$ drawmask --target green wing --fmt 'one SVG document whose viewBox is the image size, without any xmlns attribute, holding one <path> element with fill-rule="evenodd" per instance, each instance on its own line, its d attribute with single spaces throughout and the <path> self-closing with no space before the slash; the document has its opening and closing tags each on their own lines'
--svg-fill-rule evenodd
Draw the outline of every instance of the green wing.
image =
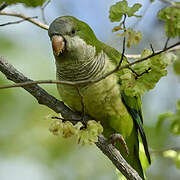
<svg viewBox="0 0 180 180">
<path fill-rule="evenodd" d="M 147 141 L 143 128 L 143 121 L 142 110 L 141 105 L 142 107 L 141 97 L 139 96 L 126 96 L 124 92 L 122 90 L 121 95 L 122 93 L 122 98 L 123 102 L 131 115 L 133 119 L 135 126 L 137 132 L 139 132 L 141 137 L 145 152 L 147 158 L 149 163 L 151 163 L 150 153 L 149 153 Z M 105 53 L 109 56 L 111 61 L 115 64 L 117 65 L 119 62 L 121 58 L 121 53 L 119 52 L 115 49 L 102 43 L 103 49 Z M 124 56 L 122 65 L 127 64 L 127 61 L 125 57 Z M 126 72 L 121 71 L 117 73 L 118 75 L 119 76 Z"/>
</svg>

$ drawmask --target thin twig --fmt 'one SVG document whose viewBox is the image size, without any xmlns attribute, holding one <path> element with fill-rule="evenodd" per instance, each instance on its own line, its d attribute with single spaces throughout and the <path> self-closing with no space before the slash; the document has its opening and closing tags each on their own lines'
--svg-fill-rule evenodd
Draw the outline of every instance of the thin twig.
<svg viewBox="0 0 180 180">
<path fill-rule="evenodd" d="M 131 59 L 140 59 L 141 58 L 141 54 L 125 54 L 126 58 Z M 175 51 L 180 50 L 180 46 L 176 46 L 168 50 L 165 51 L 167 52 L 171 52 Z M 156 51 L 154 52 L 156 53 L 160 51 L 160 50 Z"/>
<path fill-rule="evenodd" d="M 52 117 L 51 118 L 51 119 L 55 119 L 62 120 L 62 122 L 68 121 L 75 125 L 76 124 L 79 122 L 82 122 L 82 120 L 73 119 L 69 119 L 65 118 L 67 119 L 59 117 L 55 116 L 54 116 Z"/>
<path fill-rule="evenodd" d="M 153 53 L 155 53 L 154 49 L 152 44 L 150 44 L 150 47 Z M 166 48 L 167 48 L 167 47 L 166 46 Z"/>
<path fill-rule="evenodd" d="M 168 37 L 165 43 L 164 48 L 165 50 L 167 48 L 169 40 L 171 39 Z"/>
<path fill-rule="evenodd" d="M 136 78 L 137 80 L 137 78 L 142 76 L 143 75 L 147 73 L 150 73 L 148 72 L 152 69 L 149 67 L 148 69 L 143 72 L 139 74 L 138 75 Z"/>
<path fill-rule="evenodd" d="M 124 36 L 123 41 L 123 48 L 121 58 L 117 67 L 117 69 L 119 69 L 123 60 L 125 52 L 125 46 L 126 40 L 126 36 Z M 124 34 L 126 32 L 126 28 L 125 24 L 126 18 L 126 14 L 124 14 L 124 18 L 122 23 L 123 23 Z"/>
<path fill-rule="evenodd" d="M 48 30 L 48 25 L 46 25 L 40 22 L 28 17 L 29 16 L 22 15 L 24 14 L 12 13 L 8 12 L 0 11 L 0 15 L 4 15 L 9 16 L 18 17 L 28 21 L 34 24 L 43 29 Z"/>
<path fill-rule="evenodd" d="M 147 73 L 150 73 L 148 72 L 152 69 L 150 67 L 143 72 L 139 74 L 134 70 L 130 67 L 129 68 L 135 75 L 135 79 L 137 79 L 143 75 Z"/>
<path fill-rule="evenodd" d="M 178 7 L 179 9 L 180 6 L 176 3 L 170 0 L 160 0 L 163 2 L 175 7 Z"/>
<path fill-rule="evenodd" d="M 32 81 L 20 83 L 9 85 L 4 86 L 0 86 L 0 89 L 4 89 L 18 87 L 23 87 L 35 84 L 62 84 L 74 86 L 84 85 L 94 83 L 96 83 L 106 78 L 114 73 L 123 69 L 128 68 L 133 65 L 144 61 L 155 56 L 167 51 L 172 48 L 177 46 L 180 45 L 180 42 L 178 42 L 170 46 L 165 49 L 159 51 L 151 54 L 151 55 L 148 56 L 135 61 L 126 65 L 124 65 L 120 67 L 117 69 L 117 67 L 113 70 L 95 79 L 85 80 L 73 82 L 71 81 L 64 81 L 50 80 L 46 80 Z"/>
<path fill-rule="evenodd" d="M 17 21 L 9 22 L 2 24 L 0 24 L 0 26 L 4 26 L 8 25 L 17 24 L 28 20 L 29 19 L 38 18 L 38 16 L 33 16 L 35 17 L 29 17 L 26 19 L 21 20 Z"/>
<path fill-rule="evenodd" d="M 37 99 L 38 103 L 46 106 L 53 110 L 57 113 L 61 113 L 62 117 L 66 119 L 80 120 L 82 118 L 79 114 L 72 111 L 66 106 L 65 107 L 64 103 L 58 100 L 54 97 L 49 94 L 43 89 L 36 84 L 34 84 L 26 87 L 22 87 Z M 142 179 L 138 174 L 125 160 L 120 153 L 115 147 L 108 143 L 106 139 L 101 135 L 102 136 L 98 136 L 98 141 L 96 144 L 101 151 L 107 156 L 116 167 L 127 179 L 132 180 L 142 180 Z M 7 78 L 8 79 L 16 83 L 19 83 L 33 81 L 28 78 L 18 71 L 11 65 L 2 57 L 0 57 L 0 70 Z M 92 118 L 86 115 L 85 118 L 87 120 L 92 120 Z"/>
<path fill-rule="evenodd" d="M 48 24 L 47 23 L 45 15 L 45 11 L 44 13 L 45 9 L 50 2 L 52 0 L 48 0 L 48 1 L 44 3 L 41 7 L 42 21 L 43 19 L 44 24 Z"/>
<path fill-rule="evenodd" d="M 150 149 L 150 153 L 152 154 L 156 154 L 160 155 L 164 153 L 163 152 L 171 150 L 178 152 L 180 151 L 180 147 L 170 147 L 172 148 L 161 149 L 163 150 L 158 150 Z"/>
</svg>

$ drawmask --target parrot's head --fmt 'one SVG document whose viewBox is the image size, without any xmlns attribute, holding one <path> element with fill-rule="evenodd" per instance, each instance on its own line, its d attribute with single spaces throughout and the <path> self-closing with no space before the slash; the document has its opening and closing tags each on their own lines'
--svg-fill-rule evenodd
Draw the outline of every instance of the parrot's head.
<svg viewBox="0 0 180 180">
<path fill-rule="evenodd" d="M 48 32 L 48 34 L 51 40 L 52 44 L 53 52 L 56 59 L 56 60 L 61 61 L 73 61 L 89 59 L 90 57 L 88 56 L 92 56 L 93 52 L 95 55 L 96 51 L 96 45 L 98 41 L 94 33 L 90 27 L 89 26 L 89 25 L 71 16 L 64 16 L 56 19 L 51 23 Z"/>
</svg>

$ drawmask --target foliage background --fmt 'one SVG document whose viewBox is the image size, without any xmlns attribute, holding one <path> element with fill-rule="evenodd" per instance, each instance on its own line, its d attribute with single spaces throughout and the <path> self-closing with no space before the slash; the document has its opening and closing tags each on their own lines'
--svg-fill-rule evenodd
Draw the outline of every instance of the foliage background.
<svg viewBox="0 0 180 180">
<path fill-rule="evenodd" d="M 115 169 L 109 160 L 98 150 L 96 146 L 89 146 L 81 147 L 74 143 L 73 139 L 69 140 L 60 139 L 54 136 L 48 131 L 49 123 L 45 118 L 51 112 L 48 108 L 38 105 L 36 101 L 20 87 L 15 89 L 0 90 L 0 180 L 16 179 L 51 180 L 82 180 L 87 179 L 102 180 L 117 179 Z M 19 24 L 0 27 L 0 55 L 5 56 L 8 61 L 27 76 L 35 80 L 42 79 L 55 79 L 55 66 L 49 39 L 46 31 L 39 28 L 27 22 Z M 145 128 L 149 144 L 151 148 L 158 151 L 163 149 L 175 147 L 180 147 L 180 138 L 174 136 L 168 132 L 169 123 L 167 120 L 160 129 L 156 129 L 157 117 L 160 113 L 170 111 L 175 112 L 176 108 L 176 100 L 180 98 L 180 87 L 179 78 L 175 76 L 172 67 L 169 67 L 169 72 L 168 76 L 161 79 L 156 88 L 146 94 L 143 98 L 143 107 L 145 123 Z M 52 22 L 54 18 L 64 15 L 72 15 L 85 21 L 90 25 L 99 39 L 121 51 L 122 40 L 111 32 L 112 28 L 116 23 L 110 23 L 108 16 L 109 7 L 117 1 L 95 0 L 80 0 L 76 1 L 68 0 L 54 0 L 49 4 L 45 10 L 48 23 Z M 139 14 L 145 14 L 141 21 L 134 18 L 126 22 L 128 25 L 143 32 L 143 40 L 138 46 L 127 49 L 127 53 L 139 53 L 145 48 L 149 48 L 149 43 L 153 44 L 154 49 L 162 49 L 166 39 L 163 27 L 163 23 L 156 18 L 157 11 L 166 5 L 157 0 L 153 3 L 141 0 L 136 1 L 128 0 L 130 5 L 138 1 L 144 5 Z M 176 167 L 172 159 L 164 158 L 159 153 L 153 156 L 153 162 L 147 172 L 148 179 L 159 180 L 178 180 L 180 176 L 180 171 Z M 6 10 L 23 13 L 30 16 L 41 16 L 39 8 L 26 8 L 21 5 L 9 6 Z M 55 85 L 42 85 L 46 90 L 58 98 L 58 96 Z M 0 24 L 9 21 L 15 20 L 17 18 L 0 16 Z M 0 84 L 6 84 L 8 80 L 0 73 Z"/>
</svg>

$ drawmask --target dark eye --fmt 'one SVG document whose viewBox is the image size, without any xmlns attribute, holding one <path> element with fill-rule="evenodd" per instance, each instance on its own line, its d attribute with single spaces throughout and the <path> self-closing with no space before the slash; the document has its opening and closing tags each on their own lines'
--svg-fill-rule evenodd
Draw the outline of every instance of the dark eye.
<svg viewBox="0 0 180 180">
<path fill-rule="evenodd" d="M 75 34 L 76 33 L 75 29 L 72 29 L 71 34 Z"/>
</svg>

